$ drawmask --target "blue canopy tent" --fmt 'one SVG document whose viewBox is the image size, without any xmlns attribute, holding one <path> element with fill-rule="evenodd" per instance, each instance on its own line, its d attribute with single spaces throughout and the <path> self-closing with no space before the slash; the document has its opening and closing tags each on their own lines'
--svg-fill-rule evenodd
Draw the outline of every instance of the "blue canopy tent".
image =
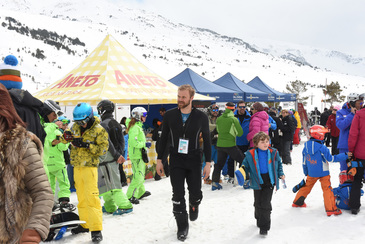
<svg viewBox="0 0 365 244">
<path fill-rule="evenodd" d="M 185 84 L 189 84 L 195 89 L 197 93 L 208 96 L 216 98 L 216 102 L 237 102 L 243 99 L 238 95 L 237 91 L 232 90 L 215 84 L 199 75 L 187 67 L 186 69 L 179 74 L 169 80 L 169 81 L 178 86 Z M 243 94 L 240 95 L 243 96 Z"/>
<path fill-rule="evenodd" d="M 275 102 L 290 101 L 296 101 L 296 94 L 286 93 L 279 92 L 273 89 L 265 83 L 257 76 L 254 79 L 246 84 L 258 90 L 268 93 L 274 94 L 275 96 Z"/>
<path fill-rule="evenodd" d="M 246 101 L 244 102 L 265 101 L 274 101 L 275 97 L 272 95 L 249 86 L 242 81 L 235 77 L 235 76 L 228 72 L 223 76 L 215 81 L 213 83 L 240 93 L 245 95 L 240 99 Z"/>
</svg>

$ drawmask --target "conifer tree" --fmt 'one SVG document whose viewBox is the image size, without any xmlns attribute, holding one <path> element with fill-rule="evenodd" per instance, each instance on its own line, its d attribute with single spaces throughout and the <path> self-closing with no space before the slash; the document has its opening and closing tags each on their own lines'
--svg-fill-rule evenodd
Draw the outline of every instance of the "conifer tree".
<svg viewBox="0 0 365 244">
<path fill-rule="evenodd" d="M 296 81 L 290 81 L 289 84 L 286 85 L 286 88 L 289 93 L 295 93 L 297 97 L 297 101 L 305 106 L 307 105 L 307 101 L 305 100 L 308 100 L 309 96 L 303 96 L 303 92 L 304 94 L 307 90 L 306 85 L 307 87 L 307 84 L 299 80 L 294 80 Z"/>
<path fill-rule="evenodd" d="M 333 82 L 332 82 L 323 89 L 322 89 L 325 96 L 325 97 L 329 97 L 323 100 L 325 100 L 325 102 L 332 104 L 331 105 L 335 102 L 341 102 L 347 97 L 345 96 L 341 96 L 341 92 L 343 91 L 340 86 L 338 82 L 339 81 Z"/>
</svg>

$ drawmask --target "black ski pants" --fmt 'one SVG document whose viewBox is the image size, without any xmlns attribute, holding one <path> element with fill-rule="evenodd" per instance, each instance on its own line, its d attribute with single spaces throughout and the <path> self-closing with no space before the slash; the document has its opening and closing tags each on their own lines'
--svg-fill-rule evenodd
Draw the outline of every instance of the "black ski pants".
<svg viewBox="0 0 365 244">
<path fill-rule="evenodd" d="M 244 156 L 241 150 L 236 146 L 232 147 L 217 147 L 217 164 L 214 165 L 214 169 L 212 177 L 212 181 L 218 183 L 220 179 L 221 172 L 223 167 L 226 162 L 228 156 L 229 156 L 234 160 L 238 162 L 242 163 Z"/>
<path fill-rule="evenodd" d="M 176 214 L 183 213 L 187 213 L 186 209 L 185 192 L 185 181 L 186 181 L 189 194 L 189 202 L 191 205 L 198 206 L 200 203 L 203 197 L 201 189 L 202 185 L 201 172 L 202 161 L 201 160 L 201 155 L 196 155 L 184 157 L 174 154 L 170 154 L 170 180 L 172 187 L 173 194 L 172 198 L 173 206 L 173 213 Z"/>
<path fill-rule="evenodd" d="M 266 174 L 261 174 L 261 176 L 264 182 L 261 186 L 261 190 L 254 190 L 254 203 L 255 213 L 254 211 L 255 218 L 257 222 L 257 226 L 261 229 L 266 231 L 270 230 L 271 224 L 271 215 L 272 207 L 271 203 L 273 192 L 273 188 L 274 188 L 271 184 L 270 178 L 268 173 Z"/>
<path fill-rule="evenodd" d="M 349 202 L 350 209 L 359 209 L 361 205 L 360 200 L 361 195 L 362 181 L 364 174 L 364 167 L 356 167 L 357 172 L 356 173 L 354 177 L 354 181 L 353 181 L 350 193 L 350 197 Z M 362 160 L 363 165 L 365 162 L 365 160 Z"/>
<path fill-rule="evenodd" d="M 234 161 L 232 157 L 230 156 L 228 157 L 227 166 L 228 172 L 227 172 L 229 176 L 230 177 L 234 177 Z M 243 159 L 244 161 L 245 155 L 244 153 L 248 150 L 249 145 L 237 145 L 237 146 L 242 153 L 243 153 L 243 157 L 242 161 L 238 162 L 239 164 L 239 168 L 242 164 Z"/>
</svg>

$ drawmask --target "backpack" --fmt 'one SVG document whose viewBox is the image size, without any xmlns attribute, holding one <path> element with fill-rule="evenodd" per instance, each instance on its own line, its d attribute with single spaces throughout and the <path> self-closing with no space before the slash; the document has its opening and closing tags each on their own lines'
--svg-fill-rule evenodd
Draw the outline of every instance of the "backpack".
<svg viewBox="0 0 365 244">
<path fill-rule="evenodd" d="M 334 188 L 333 191 L 335 198 L 335 202 L 337 207 L 341 209 L 350 210 L 349 203 L 350 194 L 352 183 L 343 183 L 345 184 L 340 184 L 339 187 Z M 361 188 L 361 196 L 363 196 L 364 192 Z"/>
</svg>

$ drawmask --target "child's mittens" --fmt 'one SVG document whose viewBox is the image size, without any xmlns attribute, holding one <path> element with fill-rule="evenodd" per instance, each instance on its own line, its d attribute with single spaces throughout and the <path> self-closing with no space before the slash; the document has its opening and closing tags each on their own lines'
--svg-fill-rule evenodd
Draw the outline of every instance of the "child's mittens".
<svg viewBox="0 0 365 244">
<path fill-rule="evenodd" d="M 236 169 L 235 173 L 237 181 L 240 186 L 243 186 L 245 181 L 247 177 L 246 175 L 246 171 L 244 166 L 240 167 L 237 171 Z"/>
</svg>

